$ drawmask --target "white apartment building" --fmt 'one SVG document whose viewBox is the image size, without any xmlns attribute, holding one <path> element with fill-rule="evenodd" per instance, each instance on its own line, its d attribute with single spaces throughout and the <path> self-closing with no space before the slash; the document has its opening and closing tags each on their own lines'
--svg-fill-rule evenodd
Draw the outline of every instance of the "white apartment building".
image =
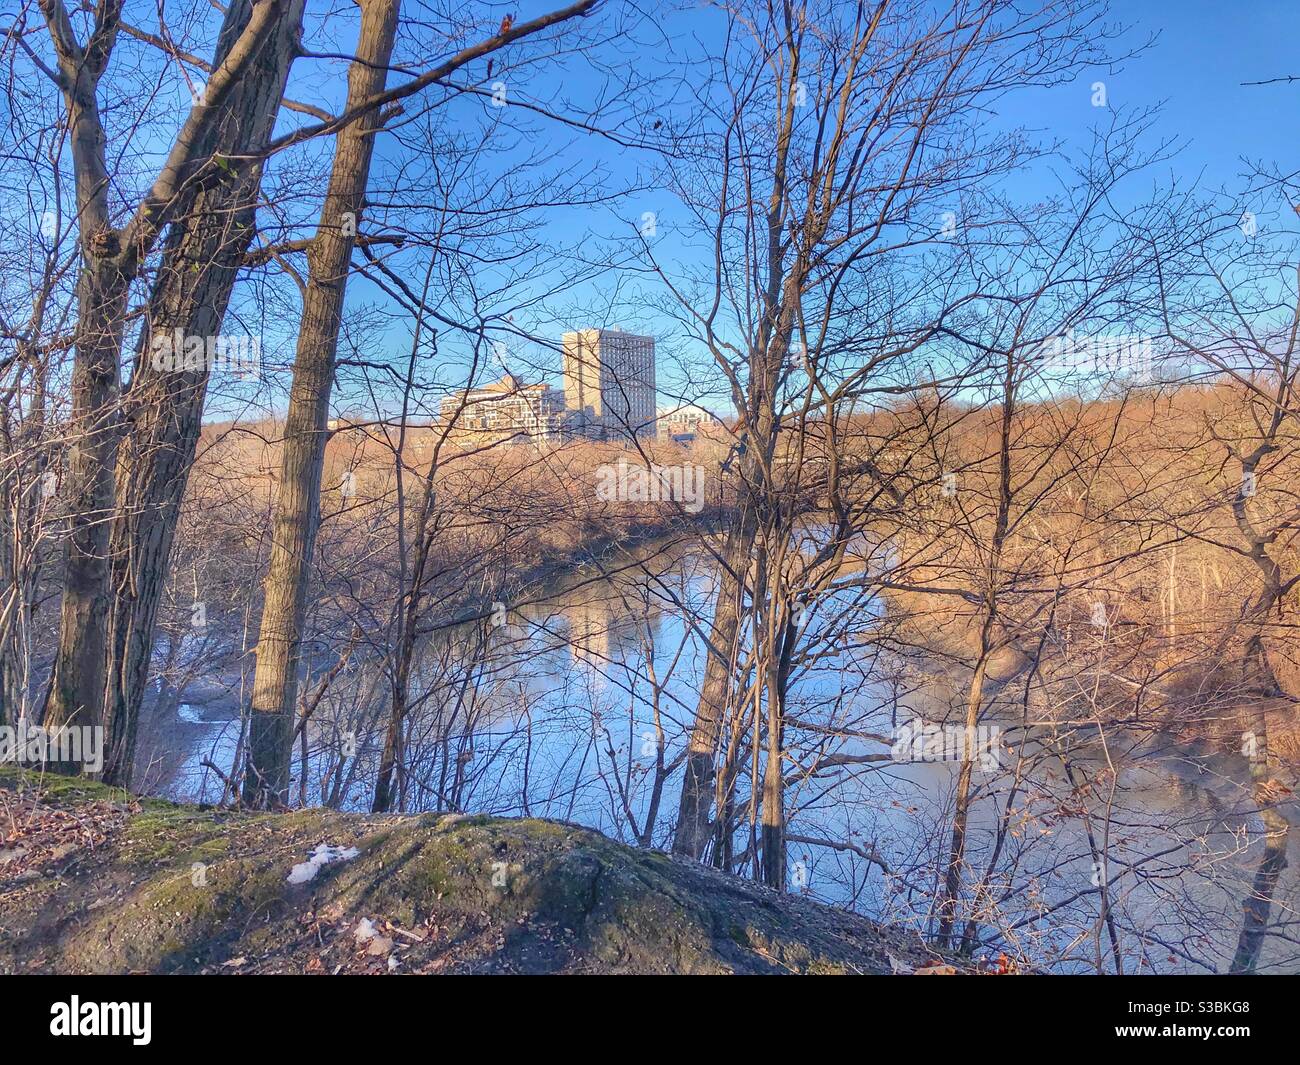
<svg viewBox="0 0 1300 1065">
<path fill-rule="evenodd" d="M 454 416 L 458 430 L 488 434 L 501 433 L 538 440 L 546 440 L 560 437 L 564 432 L 567 419 L 564 394 L 544 383 L 527 385 L 507 371 L 499 380 L 481 388 L 458 392 L 443 399 L 440 408 L 442 421 L 450 421 Z"/>
<path fill-rule="evenodd" d="M 658 436 L 680 443 L 691 444 L 699 434 L 722 424 L 717 416 L 710 412 L 695 406 L 682 406 L 674 408 L 662 408 L 657 412 Z"/>
</svg>

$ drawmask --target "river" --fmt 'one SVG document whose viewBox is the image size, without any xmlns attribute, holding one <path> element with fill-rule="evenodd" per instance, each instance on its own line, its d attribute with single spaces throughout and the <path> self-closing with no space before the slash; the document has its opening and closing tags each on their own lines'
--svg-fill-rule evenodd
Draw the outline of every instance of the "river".
<svg viewBox="0 0 1300 1065">
<path fill-rule="evenodd" d="M 656 774 L 660 731 L 667 766 L 684 748 L 703 666 L 703 642 L 689 620 L 710 616 L 715 570 L 709 554 L 657 545 L 639 549 L 637 557 L 555 578 L 488 627 L 477 625 L 432 634 L 422 647 L 415 692 L 424 696 L 410 718 L 405 807 L 545 817 L 578 822 L 625 841 L 669 845 L 681 773 Z M 1058 971 L 1114 970 L 1116 952 L 1126 973 L 1224 971 L 1236 946 L 1246 898 L 1264 847 L 1244 757 L 1191 749 L 1164 736 L 1097 728 L 1023 727 L 995 705 L 984 723 L 1000 730 L 996 763 L 977 768 L 965 905 L 979 918 L 980 954 L 1006 953 Z M 805 620 L 805 641 L 819 653 L 798 672 L 790 712 L 787 810 L 792 838 L 789 853 L 791 891 L 928 931 L 948 836 L 958 761 L 902 758 L 890 743 L 917 715 L 939 720 L 934 666 L 890 649 L 884 609 L 878 601 L 856 601 L 850 626 L 830 608 Z M 384 682 L 378 665 L 361 660 L 342 674 L 309 728 L 308 800 L 364 810 L 383 721 Z M 181 716 L 202 729 L 189 758 L 165 787 L 176 798 L 219 799 L 221 782 L 199 763 L 233 764 L 240 725 L 182 705 Z M 1300 898 L 1300 833 L 1292 833 L 1259 971 L 1296 971 L 1295 914 Z M 1115 933 L 1100 917 L 1103 883 Z M 1295 824 L 1300 811 L 1292 802 L 1282 812 Z M 743 825 L 734 849 L 747 846 Z M 983 882 L 972 899 L 970 880 Z"/>
</svg>

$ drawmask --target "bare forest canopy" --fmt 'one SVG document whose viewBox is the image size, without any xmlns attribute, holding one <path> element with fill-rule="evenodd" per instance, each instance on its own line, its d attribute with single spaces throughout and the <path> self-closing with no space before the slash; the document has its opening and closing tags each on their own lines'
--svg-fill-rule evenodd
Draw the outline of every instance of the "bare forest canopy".
<svg viewBox="0 0 1300 1065">
<path fill-rule="evenodd" d="M 1093 0 L 642 5 L 611 0 L 514 5 L 368 0 L 336 10 L 298 0 L 15 1 L 0 29 L 0 758 L 126 790 L 114 834 L 152 815 L 151 795 L 282 814 L 287 839 L 323 824 L 350 841 L 380 823 L 355 816 L 483 814 L 461 842 L 484 848 L 513 833 L 537 862 L 640 870 L 711 918 L 699 863 L 840 909 L 866 954 L 835 955 L 827 910 L 795 901 L 789 917 L 812 930 L 782 947 L 805 970 L 898 962 L 1097 972 L 1297 972 L 1299 763 L 1300 207 L 1286 139 L 1260 149 L 1231 190 L 1199 184 L 1156 112 L 1110 102 L 1107 73 L 1145 62 L 1151 44 Z M 702 939 L 688 920 L 677 970 L 757 967 L 778 930 L 754 924 L 755 949 Z M 1017 119 L 1070 92 L 1090 119 L 1088 137 L 1066 141 Z M 435 857 L 455 822 L 430 819 L 403 829 Z M 591 950 L 651 950 L 637 937 Z M 23 816 L 59 818 L 26 796 Z"/>
</svg>

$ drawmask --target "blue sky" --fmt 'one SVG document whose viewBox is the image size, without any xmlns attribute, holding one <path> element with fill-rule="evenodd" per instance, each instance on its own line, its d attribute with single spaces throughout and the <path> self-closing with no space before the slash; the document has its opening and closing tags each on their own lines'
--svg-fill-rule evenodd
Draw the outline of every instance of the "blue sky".
<svg viewBox="0 0 1300 1065">
<path fill-rule="evenodd" d="M 1109 22 L 1130 27 L 1122 41 L 1134 47 L 1154 35 L 1150 48 L 1114 69 L 1085 70 L 1073 84 L 1011 93 L 999 100 L 990 122 L 1035 131 L 1043 141 L 1061 141 L 1064 154 L 1086 149 L 1097 126 L 1109 123 L 1113 112 L 1160 107 L 1149 141 L 1173 140 L 1182 145 L 1176 158 L 1144 174 L 1143 181 L 1196 184 L 1204 191 L 1241 191 L 1246 159 L 1287 170 L 1300 167 L 1300 83 L 1249 86 L 1242 83 L 1300 73 L 1300 51 L 1294 47 L 1300 22 L 1300 0 L 1258 0 L 1234 5 L 1202 0 L 1144 0 L 1114 4 Z M 620 300 L 613 272 L 608 272 L 517 316 L 517 326 L 558 344 L 560 328 L 620 322 L 629 328 L 658 334 L 667 324 L 657 324 L 653 310 L 633 298 L 599 322 L 594 309 Z M 651 190 L 636 194 L 613 210 L 550 211 L 544 229 L 558 242 L 573 240 L 586 229 L 608 233 L 639 218 L 642 210 L 657 210 L 671 242 L 672 206 Z M 616 182 L 654 165 L 653 157 L 595 138 L 555 131 L 534 123 L 544 136 L 568 143 L 606 168 Z M 515 342 L 510 353 L 511 368 L 532 380 L 542 376 L 558 384 L 559 356 L 543 346 Z M 707 35 L 719 15 L 690 8 L 664 14 L 649 33 L 688 42 L 691 33 Z M 1029 202 L 1057 191 L 1048 173 L 1038 167 L 1023 171 L 1003 184 L 1002 192 Z M 600 77 L 584 70 L 585 58 L 569 56 L 554 88 L 576 98 L 593 91 Z M 404 359 L 410 333 L 396 323 L 385 331 L 381 346 Z M 354 309 L 377 299 L 374 287 L 354 279 L 348 301 Z M 454 342 L 443 347 L 447 380 L 456 377 L 458 356 Z M 647 47 L 643 66 L 670 62 L 668 49 Z M 1108 109 L 1092 106 L 1093 82 L 1105 82 Z M 516 8 L 520 22 L 551 5 L 533 2 Z M 336 392 L 336 410 L 356 402 L 346 383 Z M 380 140 L 378 160 L 396 158 L 395 147 Z M 334 24 L 340 36 L 354 32 L 350 25 Z M 672 375 L 661 359 L 661 383 Z M 459 110 L 475 105 L 463 101 L 452 105 Z M 315 81 L 304 68 L 303 81 Z"/>
<path fill-rule="evenodd" d="M 1111 108 L 1162 107 L 1155 132 L 1187 143 L 1172 169 L 1186 180 L 1202 173 L 1210 186 L 1236 183 L 1242 157 L 1274 161 L 1283 166 L 1295 166 L 1300 129 L 1300 83 L 1248 87 L 1241 83 L 1300 73 L 1300 51 L 1296 46 L 1300 7 L 1296 0 L 1246 0 L 1234 4 L 1213 0 L 1140 0 L 1113 5 L 1115 20 L 1133 26 L 1126 39 L 1138 44 L 1151 32 L 1158 35 L 1150 49 L 1111 72 L 1099 68 L 1068 87 L 1007 98 L 1004 119 L 1080 144 L 1098 117 L 1090 102 L 1092 81 L 1105 81 Z"/>
</svg>

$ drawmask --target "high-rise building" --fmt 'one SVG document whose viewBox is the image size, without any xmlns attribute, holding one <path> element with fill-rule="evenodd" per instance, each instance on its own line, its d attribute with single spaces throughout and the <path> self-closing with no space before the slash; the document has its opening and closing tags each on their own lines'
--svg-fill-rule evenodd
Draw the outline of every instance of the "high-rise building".
<svg viewBox="0 0 1300 1065">
<path fill-rule="evenodd" d="M 655 343 L 653 337 L 639 336 L 615 327 L 611 329 L 587 329 L 563 334 L 562 341 L 565 406 L 586 434 L 606 439 L 629 438 L 635 436 L 654 437 L 656 429 Z"/>
</svg>

